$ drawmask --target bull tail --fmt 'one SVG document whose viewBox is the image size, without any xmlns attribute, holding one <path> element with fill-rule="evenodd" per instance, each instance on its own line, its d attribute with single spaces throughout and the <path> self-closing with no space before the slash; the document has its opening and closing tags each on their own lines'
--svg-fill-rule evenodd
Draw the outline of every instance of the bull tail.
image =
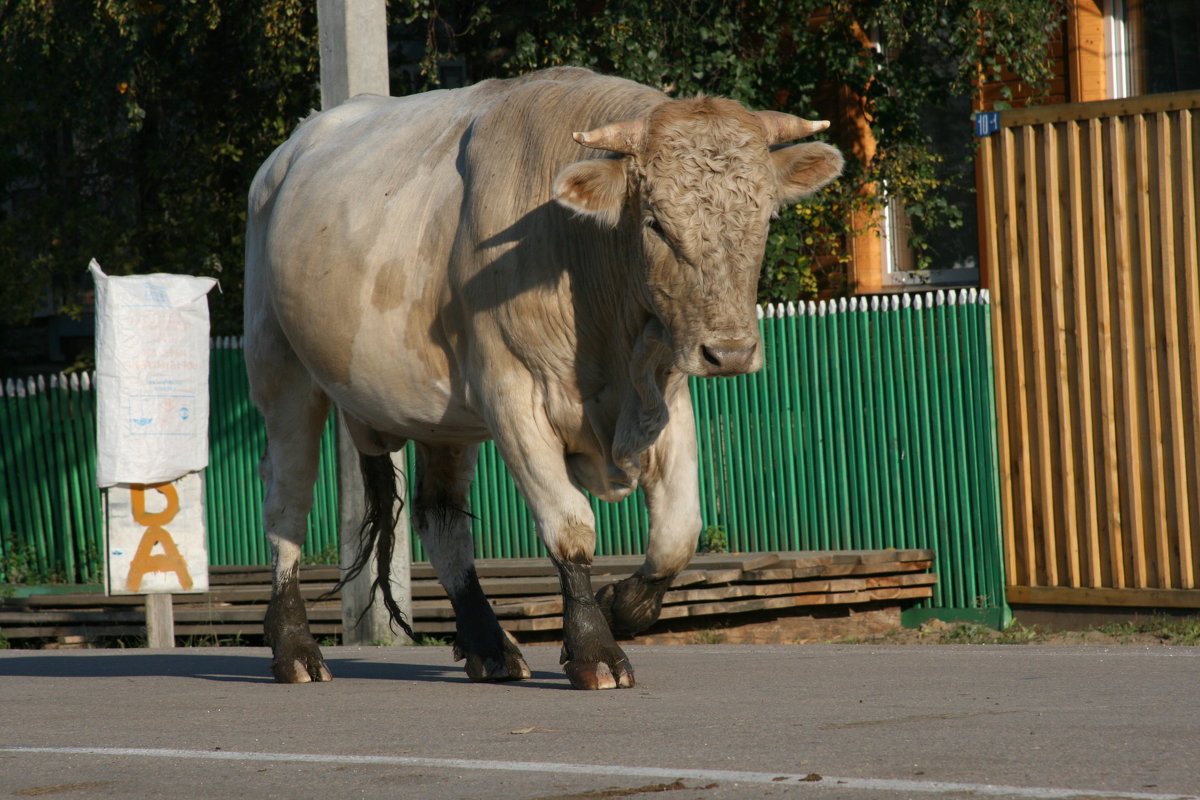
<svg viewBox="0 0 1200 800">
<path fill-rule="evenodd" d="M 403 498 L 397 494 L 397 472 L 389 454 L 367 455 L 360 453 L 359 458 L 365 498 L 366 512 L 358 533 L 358 551 L 353 562 L 345 571 L 330 594 L 341 590 L 348 582 L 357 578 L 368 565 L 373 553 L 376 561 L 376 575 L 372 583 L 371 597 L 359 617 L 360 621 L 375 601 L 377 589 L 389 614 L 391 623 L 399 626 L 411 639 L 416 637 L 392 593 L 390 576 L 391 562 L 395 545 L 395 530 L 403 509 Z"/>
</svg>

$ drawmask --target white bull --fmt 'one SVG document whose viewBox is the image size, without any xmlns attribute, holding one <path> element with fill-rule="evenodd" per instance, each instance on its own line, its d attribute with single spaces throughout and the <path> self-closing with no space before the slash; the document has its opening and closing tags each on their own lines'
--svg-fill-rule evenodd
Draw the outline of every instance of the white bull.
<svg viewBox="0 0 1200 800">
<path fill-rule="evenodd" d="M 403 98 L 363 96 L 308 119 L 262 164 L 249 194 L 245 311 L 246 353 L 253 398 L 265 417 L 269 443 L 260 469 L 267 488 L 263 516 L 273 552 L 274 586 L 265 626 L 278 681 L 300 682 L 331 677 L 308 627 L 296 581 L 317 468 L 319 439 L 332 402 L 341 410 L 361 457 L 374 523 L 366 527 L 365 547 L 390 547 L 394 484 L 388 454 L 412 440 L 419 456 L 412 521 L 457 613 L 456 652 L 473 680 L 512 680 L 531 674 L 519 651 L 501 630 L 476 577 L 467 499 L 479 442 L 493 438 L 528 504 L 560 577 L 564 600 L 563 663 L 574 687 L 632 687 L 635 673 L 611 633 L 638 633 L 657 619 L 666 587 L 690 560 L 701 525 L 694 425 L 686 377 L 735 375 L 759 369 L 763 360 L 753 305 L 769 219 L 779 205 L 810 194 L 840 174 L 842 156 L 821 142 L 778 147 L 826 127 L 785 113 L 748 111 L 733 100 L 705 97 L 673 101 L 652 88 L 570 67 L 506 80 Z M 589 578 L 596 531 L 585 489 L 608 501 L 623 498 L 642 485 L 650 517 L 646 560 L 633 576 L 594 595 Z"/>
</svg>

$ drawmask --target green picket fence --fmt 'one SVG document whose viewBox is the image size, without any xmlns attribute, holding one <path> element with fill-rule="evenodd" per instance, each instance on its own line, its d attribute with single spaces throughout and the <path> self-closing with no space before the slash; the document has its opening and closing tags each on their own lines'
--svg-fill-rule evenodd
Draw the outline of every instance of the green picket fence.
<svg viewBox="0 0 1200 800">
<path fill-rule="evenodd" d="M 767 365 L 759 374 L 735 378 L 691 381 L 699 443 L 702 514 L 710 533 L 721 533 L 732 551 L 886 548 L 933 548 L 939 582 L 924 614 L 978 619 L 998 625 L 1006 621 L 1000 538 L 988 295 L 971 291 L 768 306 L 760 310 Z M 94 398 L 86 376 L 6 383 L 0 402 L 0 582 L 28 575 L 86 582 L 98 580 L 100 548 L 99 495 L 94 486 Z M 265 442 L 261 419 L 249 399 L 242 352 L 236 339 L 214 341 L 211 363 L 210 464 L 205 476 L 210 559 L 213 564 L 266 564 L 269 557 L 259 514 L 263 494 L 256 467 Z M 530 557 L 544 554 L 530 514 L 492 443 L 483 444 L 471 497 L 478 557 Z M 331 418 L 325 433 L 306 554 L 317 559 L 337 553 L 335 429 Z M 598 554 L 643 553 L 648 524 L 640 491 L 617 505 L 595 501 Z M 420 542 L 413 540 L 413 558 L 423 558 Z"/>
</svg>

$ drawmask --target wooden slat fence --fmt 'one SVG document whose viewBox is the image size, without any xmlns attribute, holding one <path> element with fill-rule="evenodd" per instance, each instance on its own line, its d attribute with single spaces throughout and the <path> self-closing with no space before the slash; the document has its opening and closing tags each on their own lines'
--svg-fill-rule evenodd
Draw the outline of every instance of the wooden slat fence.
<svg viewBox="0 0 1200 800">
<path fill-rule="evenodd" d="M 1200 252 L 1197 211 L 1200 200 L 1200 91 L 1001 112 L 999 130 L 983 141 L 980 156 L 985 261 L 992 289 L 1001 485 L 1009 602 L 1125 606 L 1200 607 Z"/>
</svg>

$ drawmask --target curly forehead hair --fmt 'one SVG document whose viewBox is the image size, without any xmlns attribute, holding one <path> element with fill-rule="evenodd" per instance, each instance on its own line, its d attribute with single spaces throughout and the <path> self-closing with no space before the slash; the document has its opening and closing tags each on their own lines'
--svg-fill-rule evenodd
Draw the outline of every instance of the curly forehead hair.
<svg viewBox="0 0 1200 800">
<path fill-rule="evenodd" d="M 744 248 L 747 233 L 758 230 L 762 219 L 774 205 L 775 189 L 764 130 L 754 115 L 731 100 L 703 96 L 664 104 L 651 117 L 642 167 L 644 197 L 655 216 L 678 237 L 681 247 L 701 260 Z"/>
</svg>

